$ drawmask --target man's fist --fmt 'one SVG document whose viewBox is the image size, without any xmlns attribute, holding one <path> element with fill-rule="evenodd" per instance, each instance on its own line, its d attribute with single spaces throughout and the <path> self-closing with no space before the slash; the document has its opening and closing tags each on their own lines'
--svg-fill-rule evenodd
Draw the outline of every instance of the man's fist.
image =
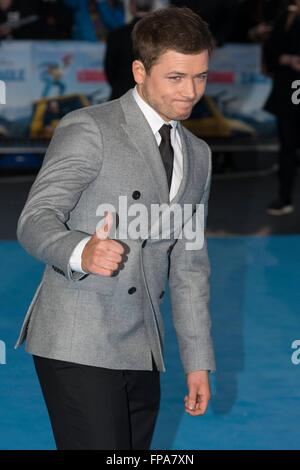
<svg viewBox="0 0 300 470">
<path fill-rule="evenodd" d="M 105 276 L 111 276 L 118 269 L 123 258 L 122 257 L 125 251 L 123 246 L 118 242 L 109 238 L 109 234 L 113 221 L 113 217 L 111 213 L 107 212 L 103 223 L 96 231 L 92 237 L 87 243 L 82 253 L 81 265 L 83 270 L 89 273 Z"/>
</svg>

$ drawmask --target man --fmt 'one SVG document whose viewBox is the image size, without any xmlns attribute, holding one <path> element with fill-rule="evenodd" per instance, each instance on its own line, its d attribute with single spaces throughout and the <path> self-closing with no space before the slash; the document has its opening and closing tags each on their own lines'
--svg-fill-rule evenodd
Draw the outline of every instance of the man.
<svg viewBox="0 0 300 470">
<path fill-rule="evenodd" d="M 71 39 L 73 23 L 73 10 L 64 4 L 64 0 L 37 0 L 37 5 L 36 9 L 41 20 L 40 23 L 40 33 L 38 39 L 53 40 L 66 40 Z"/>
<path fill-rule="evenodd" d="M 53 133 L 53 132 L 59 121 L 62 116 L 59 101 L 55 100 L 52 100 L 48 102 L 47 107 L 45 113 L 43 117 L 43 124 L 41 132 L 42 136 L 43 137 L 48 138 L 52 137 Z"/>
<path fill-rule="evenodd" d="M 216 42 L 216 46 L 219 47 L 223 46 L 228 40 L 233 31 L 237 26 L 236 22 L 237 10 L 239 0 L 171 0 L 171 4 L 175 6 L 185 6 L 190 8 L 197 13 L 207 22 Z"/>
<path fill-rule="evenodd" d="M 131 22 L 128 24 L 111 32 L 108 36 L 105 59 L 105 72 L 109 83 L 111 87 L 111 91 L 110 100 L 115 99 L 120 97 L 127 91 L 135 85 L 132 69 L 133 56 L 132 47 L 131 34 L 136 22 L 153 9 L 153 0 L 130 0 L 129 5 L 131 14 L 133 18 Z"/>
<path fill-rule="evenodd" d="M 82 40 L 95 42 L 99 40 L 105 40 L 108 32 L 124 25 L 124 7 L 123 2 L 116 0 L 63 0 L 66 6 L 72 9 L 74 20 L 73 35 L 73 39 L 78 40 Z"/>
<path fill-rule="evenodd" d="M 36 14 L 37 10 L 36 1 L 30 2 L 30 3 L 18 0 L 0 0 L 0 40 L 7 39 L 35 39 L 38 37 L 39 27 L 39 16 Z"/>
<path fill-rule="evenodd" d="M 163 354 L 164 326 L 159 309 L 168 276 L 172 307 L 173 321 L 177 334 L 181 359 L 187 380 L 188 394 L 184 397 L 185 409 L 192 417 L 205 413 L 210 396 L 208 372 L 216 369 L 210 332 L 209 295 L 209 263 L 205 241 L 196 250 L 187 246 L 191 233 L 186 227 L 197 225 L 197 204 L 206 214 L 211 175 L 211 156 L 208 146 L 181 126 L 180 121 L 188 118 L 195 103 L 203 96 L 208 72 L 208 62 L 213 40 L 206 24 L 190 9 L 170 8 L 152 12 L 137 23 L 133 31 L 133 48 L 136 55 L 132 65 L 136 86 L 117 100 L 71 112 L 60 121 L 20 217 L 17 233 L 19 241 L 29 253 L 47 264 L 42 280 L 26 315 L 16 347 L 26 338 L 26 351 L 32 354 L 50 416 L 57 447 L 61 449 L 149 449 L 159 406 L 160 395 L 159 372 L 165 372 Z M 119 209 L 120 201 L 129 205 L 128 213 L 133 212 L 138 202 L 148 217 L 153 208 L 164 207 L 158 216 L 151 217 L 150 231 L 144 229 L 144 237 L 124 236 L 114 239 L 111 233 L 114 209 L 119 226 L 126 224 L 127 211 Z M 176 207 L 194 209 L 167 237 L 157 236 L 168 209 Z M 98 218 L 106 213 L 105 220 Z"/>
<path fill-rule="evenodd" d="M 264 43 L 268 38 L 275 20 L 285 7 L 288 0 L 239 0 L 237 7 L 237 12 L 235 20 L 234 28 L 228 38 L 230 42 L 259 42 Z"/>
<path fill-rule="evenodd" d="M 300 108 L 292 98 L 294 89 L 291 87 L 300 80 L 300 0 L 293 0 L 276 20 L 271 35 L 266 43 L 265 52 L 265 60 L 267 68 L 273 79 L 273 84 L 271 92 L 265 104 L 264 109 L 276 117 L 280 148 L 279 159 L 277 197 L 270 204 L 266 210 L 269 215 L 276 216 L 284 216 L 294 212 L 295 202 L 295 187 L 296 183 L 298 150 L 300 146 L 299 130 L 300 122 Z"/>
</svg>

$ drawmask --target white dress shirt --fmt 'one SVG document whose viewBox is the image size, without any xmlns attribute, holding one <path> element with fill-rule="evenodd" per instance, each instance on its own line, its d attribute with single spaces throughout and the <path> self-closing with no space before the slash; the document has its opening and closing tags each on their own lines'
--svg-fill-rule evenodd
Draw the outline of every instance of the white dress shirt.
<svg viewBox="0 0 300 470">
<path fill-rule="evenodd" d="M 156 139 L 158 146 L 160 145 L 161 137 L 159 130 L 163 124 L 168 124 L 172 126 L 171 133 L 171 143 L 174 150 L 174 157 L 172 178 L 170 192 L 170 203 L 175 196 L 176 196 L 183 176 L 183 159 L 181 139 L 177 127 L 177 121 L 173 120 L 168 122 L 164 121 L 160 115 L 147 103 L 144 100 L 137 91 L 137 86 L 135 86 L 132 92 L 134 98 L 143 113 L 149 124 Z M 70 266 L 73 271 L 84 273 L 81 266 L 81 258 L 84 247 L 91 237 L 90 236 L 83 239 L 75 248 L 70 258 Z"/>
</svg>

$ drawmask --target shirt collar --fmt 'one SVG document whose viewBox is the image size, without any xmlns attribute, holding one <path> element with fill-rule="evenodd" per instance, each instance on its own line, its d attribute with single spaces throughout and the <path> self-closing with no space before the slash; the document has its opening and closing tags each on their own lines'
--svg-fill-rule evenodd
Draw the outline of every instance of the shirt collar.
<svg viewBox="0 0 300 470">
<path fill-rule="evenodd" d="M 146 118 L 151 128 L 153 133 L 156 134 L 162 126 L 163 124 L 167 124 L 171 125 L 174 130 L 176 130 L 177 124 L 177 120 L 172 120 L 168 122 L 164 121 L 160 115 L 141 97 L 137 90 L 137 86 L 135 86 L 132 91 L 133 96 L 138 105 Z"/>
</svg>

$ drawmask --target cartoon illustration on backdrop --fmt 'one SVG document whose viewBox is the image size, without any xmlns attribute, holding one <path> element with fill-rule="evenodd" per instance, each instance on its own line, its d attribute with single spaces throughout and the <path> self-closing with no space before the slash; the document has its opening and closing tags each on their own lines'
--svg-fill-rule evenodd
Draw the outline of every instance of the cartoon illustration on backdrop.
<svg viewBox="0 0 300 470">
<path fill-rule="evenodd" d="M 62 79 L 64 75 L 65 75 L 73 60 L 73 54 L 67 54 L 62 57 L 61 64 L 57 63 L 43 63 L 39 66 L 42 70 L 40 77 L 45 84 L 42 93 L 41 97 L 48 97 L 53 88 L 57 89 L 57 94 L 60 96 L 64 95 L 66 90 L 66 84 Z"/>
</svg>

